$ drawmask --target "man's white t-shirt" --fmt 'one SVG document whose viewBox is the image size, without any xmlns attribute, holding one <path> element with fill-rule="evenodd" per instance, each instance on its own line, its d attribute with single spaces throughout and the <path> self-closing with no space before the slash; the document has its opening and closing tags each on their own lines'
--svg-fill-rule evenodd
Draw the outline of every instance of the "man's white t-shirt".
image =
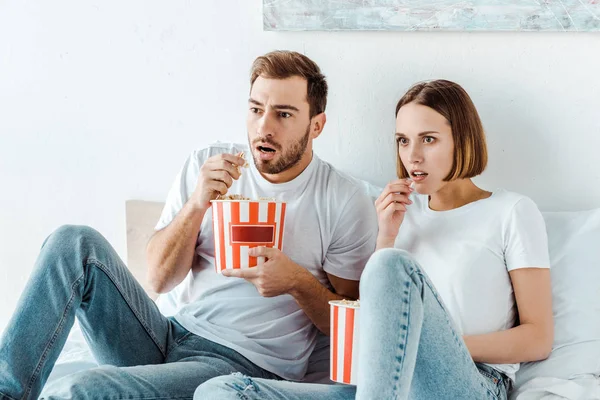
<svg viewBox="0 0 600 400">
<path fill-rule="evenodd" d="M 411 253 L 435 286 L 461 335 L 477 335 L 505 330 L 515 326 L 517 310 L 509 272 L 521 268 L 550 268 L 545 222 L 539 210 L 533 201 L 523 195 L 503 190 L 497 190 L 488 198 L 473 202 L 453 210 L 443 211 L 434 211 L 429 208 L 428 197 L 415 192 L 410 196 L 414 204 L 409 205 L 394 246 Z M 489 365 L 504 373 L 513 380 L 520 364 Z"/>
<path fill-rule="evenodd" d="M 310 164 L 298 177 L 287 183 L 273 184 L 264 179 L 256 169 L 246 146 L 229 144 L 218 144 L 192 153 L 174 182 L 156 229 L 161 230 L 172 221 L 195 190 L 200 168 L 209 157 L 222 153 L 235 154 L 243 150 L 251 167 L 241 169 L 242 175 L 230 188 L 228 194 L 239 194 L 249 198 L 272 197 L 287 203 L 282 251 L 296 263 L 310 271 L 322 284 L 331 289 L 326 273 L 350 280 L 358 280 L 367 261 L 375 247 L 377 231 L 377 218 L 372 200 L 351 179 L 314 155 Z M 159 300 L 159 308 L 168 315 L 174 313 L 177 321 L 189 331 L 237 351 L 257 365 L 286 379 L 301 380 L 306 372 L 307 362 L 315 344 L 317 329 L 291 295 L 283 295 L 271 298 L 263 298 L 251 283 L 239 278 L 227 278 L 215 272 L 212 213 L 209 209 L 203 220 L 197 242 L 197 262 L 183 282 Z"/>
</svg>

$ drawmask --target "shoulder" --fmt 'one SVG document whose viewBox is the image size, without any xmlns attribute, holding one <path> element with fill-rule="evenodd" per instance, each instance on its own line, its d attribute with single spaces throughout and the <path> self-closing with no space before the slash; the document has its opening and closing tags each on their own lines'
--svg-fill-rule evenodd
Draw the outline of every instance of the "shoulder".
<svg viewBox="0 0 600 400">
<path fill-rule="evenodd" d="M 498 189 L 493 194 L 490 204 L 493 207 L 497 208 L 497 211 L 502 211 L 506 214 L 510 215 L 535 212 L 533 213 L 539 214 L 540 212 L 535 202 L 527 196 L 519 193 L 509 191 L 502 189 Z"/>
<path fill-rule="evenodd" d="M 356 201 L 360 202 L 365 200 L 370 202 L 369 191 L 368 187 L 370 184 L 339 170 L 329 163 L 317 157 L 317 181 L 322 190 L 327 193 L 328 197 L 336 200 L 338 205 L 348 201 Z"/>
</svg>

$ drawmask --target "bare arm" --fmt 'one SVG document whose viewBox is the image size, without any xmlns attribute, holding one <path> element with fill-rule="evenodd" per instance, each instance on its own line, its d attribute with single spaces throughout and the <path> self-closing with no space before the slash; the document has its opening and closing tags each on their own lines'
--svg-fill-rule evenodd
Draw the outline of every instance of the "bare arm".
<svg viewBox="0 0 600 400">
<path fill-rule="evenodd" d="M 147 247 L 148 281 L 155 292 L 162 293 L 170 291 L 182 281 L 190 270 L 193 262 L 196 243 L 202 221 L 207 210 L 188 201 L 170 224 L 165 228 L 155 233 L 150 240 Z"/>
<path fill-rule="evenodd" d="M 299 305 L 319 330 L 329 336 L 330 323 L 329 300 L 354 299 L 358 298 L 359 282 L 344 279 L 327 274 L 336 293 L 329 290 L 324 286 L 305 268 L 295 263 L 286 255 L 277 249 L 263 247 L 251 248 L 249 254 L 255 257 L 259 256 L 269 258 L 264 264 L 253 268 L 243 269 L 227 269 L 222 271 L 224 276 L 242 278 L 252 283 L 257 289 L 260 295 L 267 297 L 272 297 L 287 294 L 291 294 Z"/>
<path fill-rule="evenodd" d="M 307 270 L 303 269 L 304 273 L 299 277 L 290 293 L 296 301 L 318 329 L 326 335 L 330 335 L 330 308 L 329 301 L 345 299 L 357 300 L 359 292 L 359 281 L 347 280 L 328 274 L 328 278 L 334 288 L 335 292 L 330 291 L 325 287 Z"/>
<path fill-rule="evenodd" d="M 411 180 L 400 179 L 391 182 L 386 186 L 378 198 L 375 202 L 375 206 L 377 211 L 379 229 L 376 244 L 376 250 L 387 248 L 393 248 L 398 233 L 406 212 L 406 206 L 413 203 L 409 198 L 410 194 L 413 190 L 410 186 Z"/>
<path fill-rule="evenodd" d="M 550 273 L 549 269 L 527 268 L 510 271 L 519 314 L 520 322 L 518 326 L 504 331 L 472 336 L 465 336 L 464 340 L 474 361 L 492 363 L 514 363 L 543 360 L 548 357 L 551 351 L 553 342 L 553 322 L 551 292 Z"/>
<path fill-rule="evenodd" d="M 242 166 L 246 163 L 242 157 L 229 154 L 219 154 L 208 159 L 200 169 L 196 188 L 182 209 L 170 224 L 165 228 L 153 235 L 147 247 L 148 280 L 153 290 L 157 293 L 164 293 L 170 291 L 182 281 L 191 269 L 194 258 L 195 246 L 203 218 L 210 207 L 210 201 L 214 199 L 220 194 L 224 195 L 232 184 L 234 179 L 238 179 L 241 174 L 238 166 Z"/>
</svg>

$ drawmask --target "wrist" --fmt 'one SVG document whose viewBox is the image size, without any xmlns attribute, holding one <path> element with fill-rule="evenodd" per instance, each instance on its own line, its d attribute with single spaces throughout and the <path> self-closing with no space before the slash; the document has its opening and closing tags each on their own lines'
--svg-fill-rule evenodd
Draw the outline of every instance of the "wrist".
<svg viewBox="0 0 600 400">
<path fill-rule="evenodd" d="M 299 266 L 297 272 L 295 273 L 290 281 L 291 283 L 288 293 L 295 298 L 301 297 L 305 293 L 309 293 L 311 290 L 311 284 L 314 279 L 313 275 L 309 271 Z"/>
<path fill-rule="evenodd" d="M 386 236 L 378 235 L 376 243 L 376 248 L 377 250 L 385 248 L 393 248 L 394 246 L 396 237 L 394 236 Z"/>
<path fill-rule="evenodd" d="M 210 205 L 203 204 L 197 201 L 193 198 L 189 198 L 191 199 L 187 202 L 188 210 L 192 215 L 196 215 L 203 218 L 204 214 L 207 212 Z"/>
</svg>

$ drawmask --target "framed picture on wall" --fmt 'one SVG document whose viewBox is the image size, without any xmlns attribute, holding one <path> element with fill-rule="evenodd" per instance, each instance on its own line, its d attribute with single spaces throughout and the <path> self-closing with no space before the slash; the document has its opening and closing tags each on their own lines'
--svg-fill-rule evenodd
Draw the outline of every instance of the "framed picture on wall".
<svg viewBox="0 0 600 400">
<path fill-rule="evenodd" d="M 461 1 L 431 0 L 263 0 L 263 12 L 264 30 L 280 31 L 309 30 L 362 30 L 431 31 L 600 31 L 600 0 L 483 0 Z"/>
</svg>

